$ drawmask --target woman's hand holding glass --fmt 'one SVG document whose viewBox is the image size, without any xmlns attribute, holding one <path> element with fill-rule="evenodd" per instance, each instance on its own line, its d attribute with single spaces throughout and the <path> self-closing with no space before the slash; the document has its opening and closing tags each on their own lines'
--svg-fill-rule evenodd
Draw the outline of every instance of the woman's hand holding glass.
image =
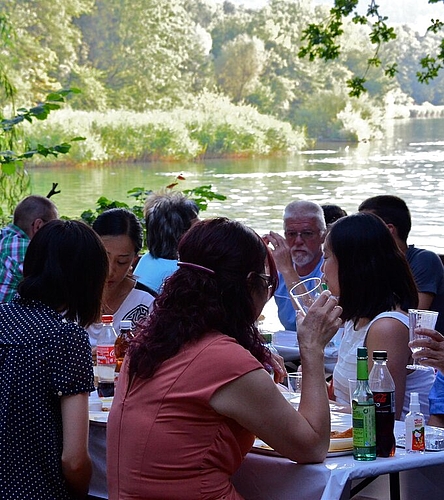
<svg viewBox="0 0 444 500">
<path fill-rule="evenodd" d="M 302 320 L 298 319 L 298 328 L 297 333 L 300 350 L 311 349 L 319 347 L 323 349 L 331 340 L 343 322 L 340 317 L 342 313 L 342 309 L 338 304 L 337 299 L 327 290 L 322 292 L 310 308 Z"/>
<path fill-rule="evenodd" d="M 285 366 L 283 357 L 277 353 L 271 352 L 271 363 L 273 371 L 273 377 L 274 381 L 278 384 L 284 381 L 287 374 Z"/>
<path fill-rule="evenodd" d="M 304 317 L 312 305 L 322 292 L 321 279 L 316 277 L 306 279 L 295 284 L 290 290 L 290 294 L 297 308 L 297 315 Z"/>
</svg>

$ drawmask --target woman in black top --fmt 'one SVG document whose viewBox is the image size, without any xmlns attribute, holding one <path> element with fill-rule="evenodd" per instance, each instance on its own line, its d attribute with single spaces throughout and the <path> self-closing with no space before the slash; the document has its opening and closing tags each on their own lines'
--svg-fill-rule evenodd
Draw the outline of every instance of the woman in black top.
<svg viewBox="0 0 444 500">
<path fill-rule="evenodd" d="M 32 499 L 60 499 L 82 498 L 86 496 L 91 475 L 91 464 L 87 449 L 88 435 L 88 393 L 94 390 L 91 351 L 88 336 L 84 328 L 100 317 L 100 303 L 108 268 L 106 253 L 99 238 L 90 227 L 80 222 L 56 220 L 45 224 L 30 241 L 24 263 L 24 280 L 19 284 L 18 294 L 12 302 L 0 304 L 0 491 L 2 500 Z"/>
</svg>

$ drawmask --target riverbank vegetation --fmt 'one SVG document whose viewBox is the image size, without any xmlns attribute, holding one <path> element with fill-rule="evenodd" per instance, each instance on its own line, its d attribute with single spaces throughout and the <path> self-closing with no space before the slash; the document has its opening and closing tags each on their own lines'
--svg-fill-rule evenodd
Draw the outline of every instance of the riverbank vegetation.
<svg viewBox="0 0 444 500">
<path fill-rule="evenodd" d="M 68 161 L 100 161 L 113 162 L 125 160 L 134 161 L 144 161 L 163 160 L 167 161 L 194 160 L 218 157 L 243 157 L 294 152 L 303 148 L 306 142 L 303 132 L 293 129 L 290 124 L 261 114 L 251 105 L 234 105 L 227 97 L 204 93 L 194 100 L 193 109 L 185 108 L 176 108 L 170 111 L 159 110 L 142 112 L 119 110 L 111 110 L 106 112 L 88 111 L 62 110 L 52 116 L 50 120 L 33 124 L 25 128 L 27 138 L 32 148 L 44 138 L 46 142 L 57 143 L 67 137 L 73 137 L 81 134 L 86 139 L 72 144 Z"/>
</svg>

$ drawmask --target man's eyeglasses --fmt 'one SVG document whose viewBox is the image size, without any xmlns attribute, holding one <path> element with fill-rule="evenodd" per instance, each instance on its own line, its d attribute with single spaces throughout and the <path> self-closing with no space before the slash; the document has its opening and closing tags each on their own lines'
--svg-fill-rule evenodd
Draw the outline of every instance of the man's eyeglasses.
<svg viewBox="0 0 444 500">
<path fill-rule="evenodd" d="M 302 240 L 307 241 L 312 240 L 315 236 L 319 234 L 319 232 L 318 232 L 306 230 L 304 231 L 285 231 L 285 237 L 290 240 L 293 240 L 300 236 Z"/>
</svg>

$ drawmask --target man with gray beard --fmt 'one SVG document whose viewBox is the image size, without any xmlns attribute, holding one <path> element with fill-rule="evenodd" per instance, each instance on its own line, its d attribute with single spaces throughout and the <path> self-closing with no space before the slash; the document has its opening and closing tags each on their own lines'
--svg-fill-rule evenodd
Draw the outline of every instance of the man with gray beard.
<svg viewBox="0 0 444 500">
<path fill-rule="evenodd" d="M 309 201 L 293 201 L 285 207 L 283 221 L 284 237 L 272 231 L 263 239 L 272 245 L 272 252 L 279 274 L 279 284 L 274 296 L 278 309 L 279 319 L 286 330 L 296 330 L 296 315 L 294 303 L 289 294 L 289 290 L 298 282 L 305 279 L 322 276 L 323 253 L 322 247 L 326 234 L 326 226 L 323 211 L 320 205 Z"/>
</svg>

